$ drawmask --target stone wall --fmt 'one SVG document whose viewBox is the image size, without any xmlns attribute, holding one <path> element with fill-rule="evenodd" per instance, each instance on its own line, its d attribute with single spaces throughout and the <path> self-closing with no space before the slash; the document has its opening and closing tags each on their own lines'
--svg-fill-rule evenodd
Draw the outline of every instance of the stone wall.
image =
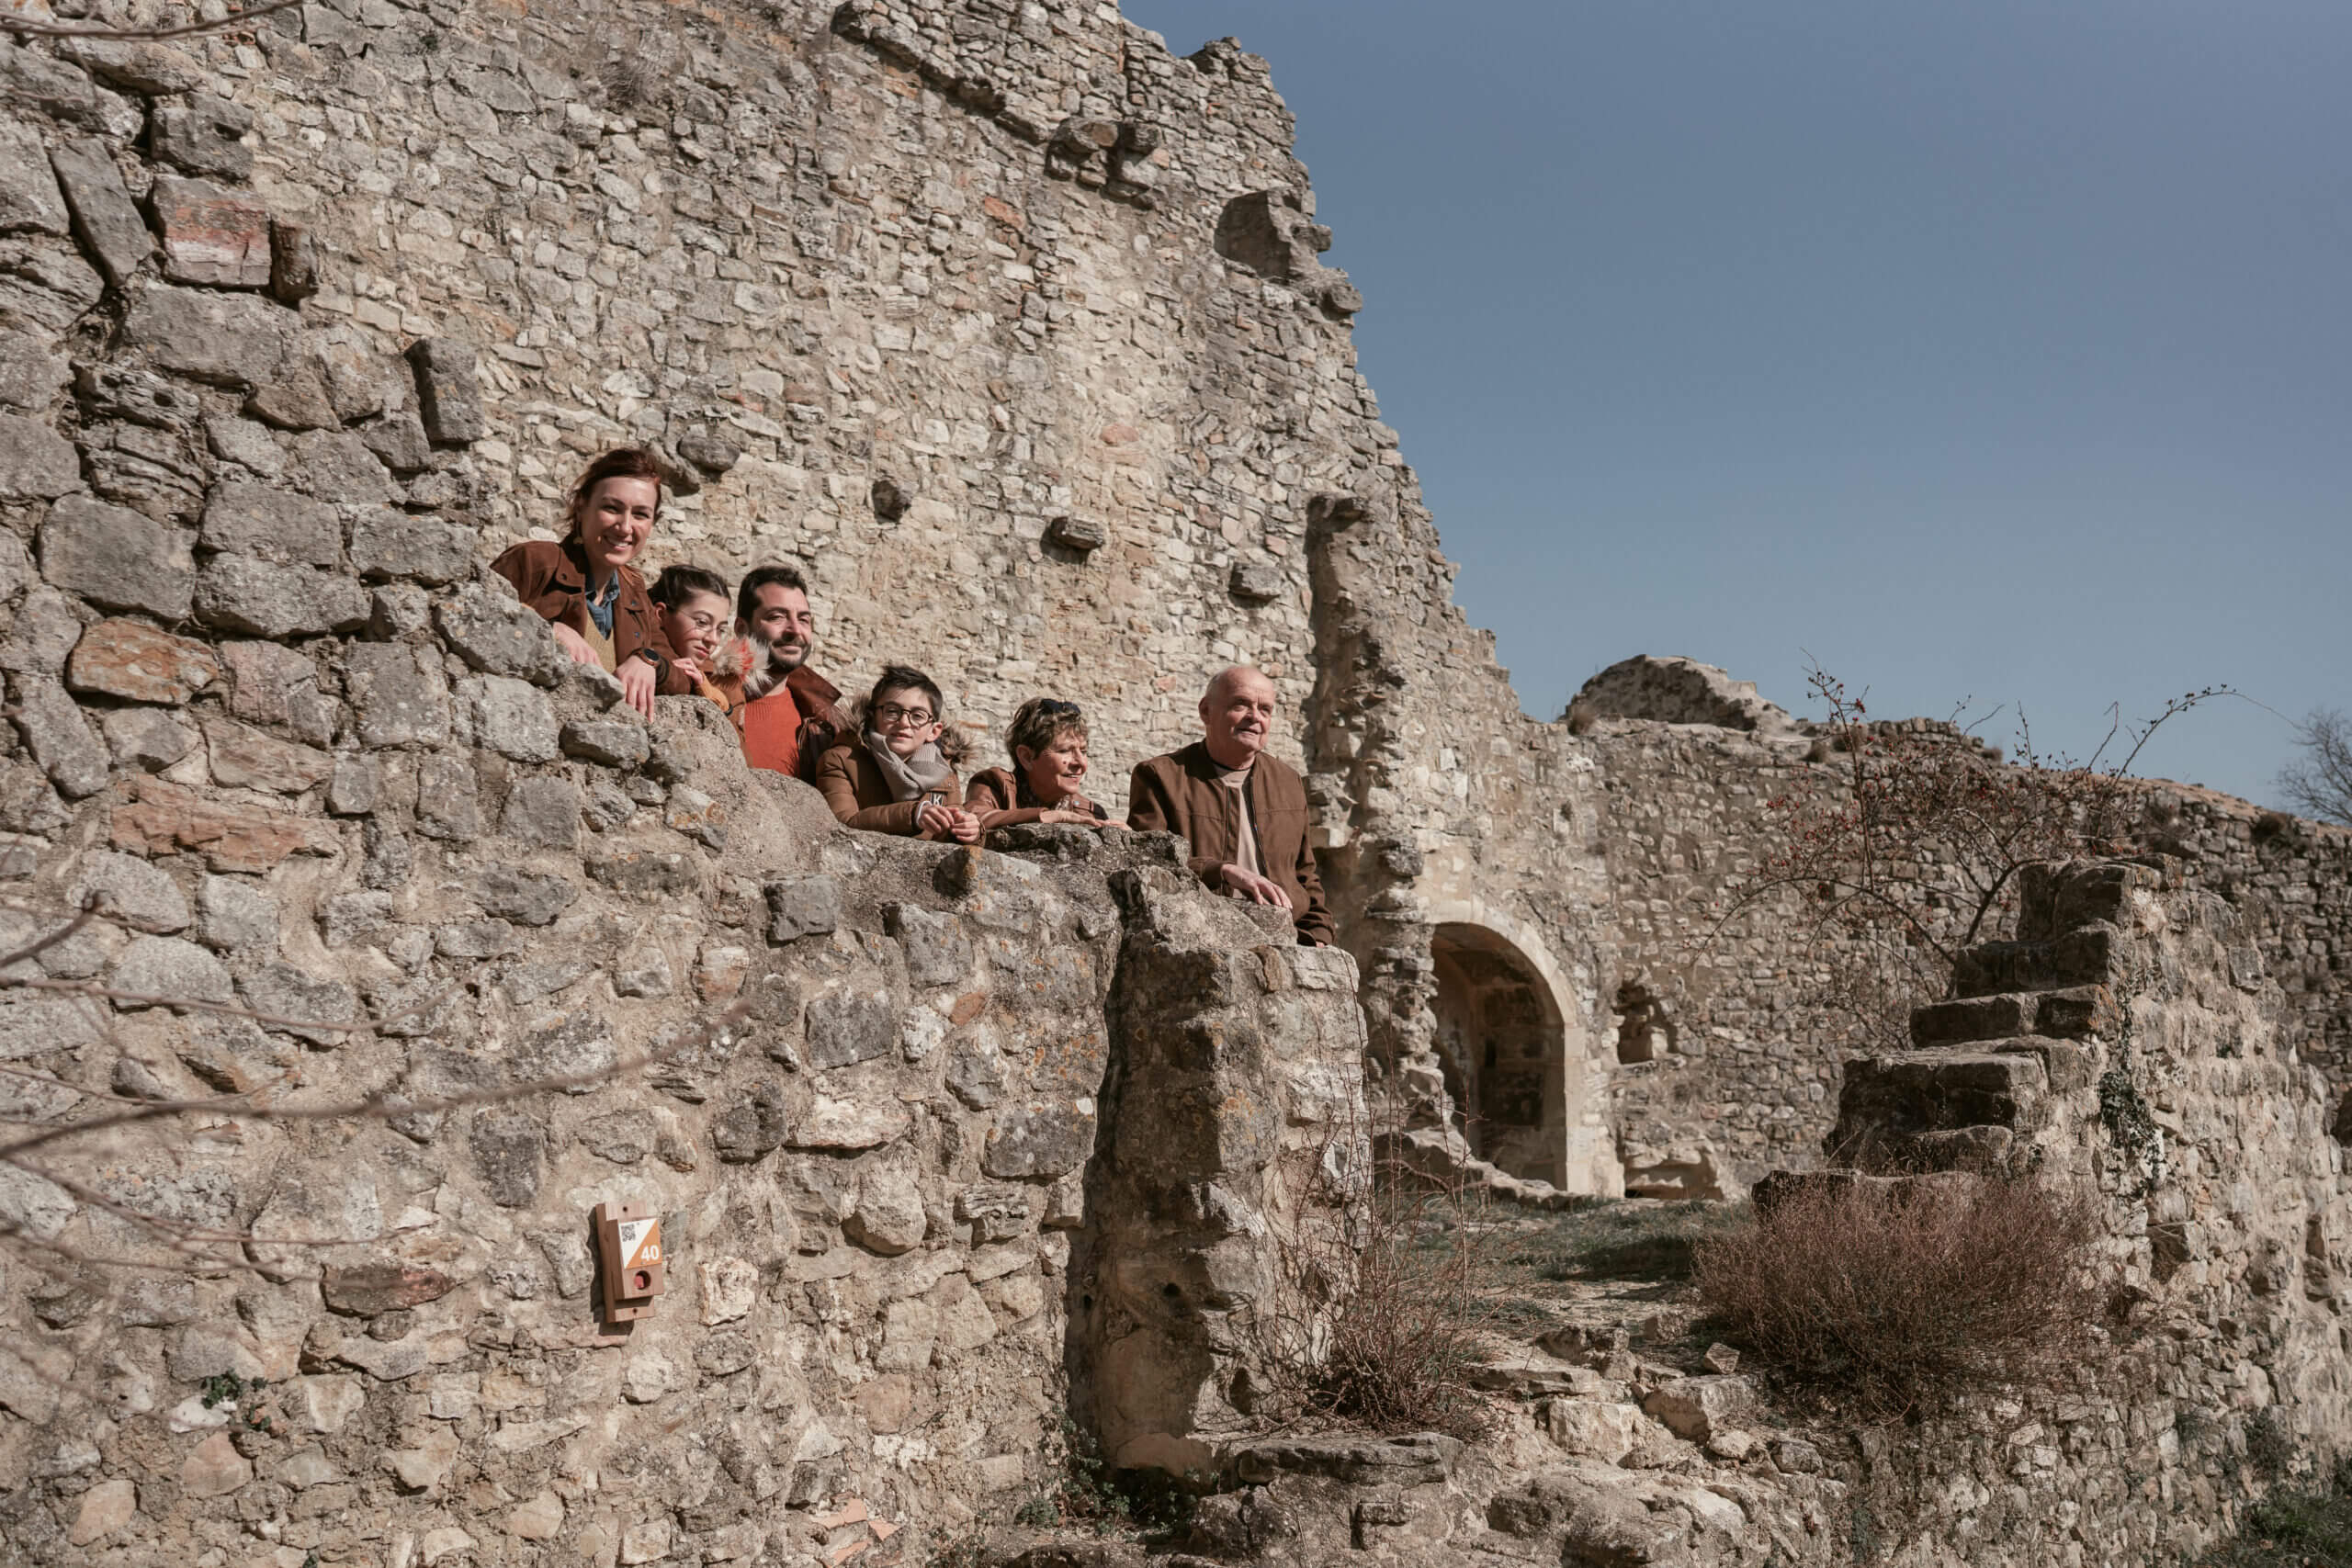
<svg viewBox="0 0 2352 1568">
<path fill-rule="evenodd" d="M 2113 1283 L 2099 1352 L 2085 1357 L 2068 1379 L 2003 1389 L 1908 1441 L 1866 1446 L 1865 1499 L 1901 1505 L 1878 1524 L 1896 1562 L 2177 1563 L 2236 1529 L 2245 1502 L 2290 1472 L 2324 1476 L 2352 1443 L 2352 1380 L 2344 1371 L 2345 1249 L 2352 1201 L 2327 1082 L 2276 1025 L 2278 991 L 2246 958 L 2247 919 L 2223 898 L 2141 864 L 2107 863 L 2035 869 L 2026 885 L 2018 940 L 1973 948 L 1957 966 L 1955 998 L 1914 1015 L 1915 1052 L 1848 1063 L 1833 1146 L 1870 1143 L 1914 1169 L 1999 1171 L 2085 1195 L 2098 1221 L 2101 1276 Z"/>
<path fill-rule="evenodd" d="M 165 441 L 180 499 L 150 507 L 185 522 L 231 462 L 252 462 L 337 507 L 403 504 L 464 519 L 479 555 L 560 525 L 561 494 L 589 454 L 630 440 L 671 454 L 676 486 L 648 561 L 695 560 L 728 574 L 778 558 L 808 568 L 823 642 L 817 663 L 853 689 L 891 660 L 929 668 L 989 761 L 1011 709 L 1043 690 L 1088 705 L 1105 804 L 1121 806 L 1128 766 L 1183 738 L 1206 674 L 1238 659 L 1263 663 L 1295 706 L 1312 684 L 1304 553 L 1306 495 L 1395 460 L 1348 340 L 1351 289 L 1315 261 L 1311 198 L 1262 62 L 1220 44 L 1185 60 L 1097 4 L 397 6 L 323 1 L 264 23 L 249 42 L 188 44 L 157 99 L 247 125 L 235 201 L 212 219 L 249 282 L 268 270 L 271 221 L 304 230 L 319 283 L 300 310 L 199 372 L 218 382 L 265 381 L 246 411 L 281 428 Z M 483 398 L 462 455 L 422 441 L 400 355 L 418 337 L 475 348 Z M 86 134 L 115 117 L 118 157 L 138 137 L 148 102 L 73 73 Z M 11 354 L 53 354 L 55 332 L 95 307 L 101 336 L 114 310 L 76 262 L 73 288 Z M 210 293 L 133 310 L 133 329 L 200 304 L 245 321 L 262 313 Z M 69 377 L 57 361 L 17 406 L 52 418 Z M 134 159 L 119 171 L 134 201 L 151 178 Z M 1275 192 L 1227 222 L 1230 203 Z"/>
<path fill-rule="evenodd" d="M 1166 1444 L 1215 1428 L 1247 1369 L 1228 1339 L 1140 1390 L 1114 1350 L 1136 1331 L 1183 1336 L 1164 1303 L 1119 1296 L 1145 1269 L 1239 1311 L 1296 1213 L 1261 1176 L 1274 1152 L 1361 1137 L 1355 971 L 1189 887 L 1166 842 L 1035 831 L 1001 855 L 846 833 L 799 784 L 748 773 L 713 709 L 672 698 L 649 726 L 574 666 L 481 563 L 535 528 L 585 456 L 624 438 L 659 446 L 673 480 L 654 559 L 808 561 L 837 675 L 915 658 L 983 725 L 1046 685 L 1095 707 L 1097 756 L 1125 762 L 1178 738 L 1206 671 L 1244 656 L 1307 691 L 1302 476 L 1377 465 L 1386 450 L 1347 351 L 1345 280 L 1320 268 L 1283 114 L 1258 63 L 1227 48 L 1186 63 L 1093 6 L 956 16 L 944 56 L 918 37 L 939 17 L 777 6 L 724 11 L 316 5 L 182 46 L 0 46 L 0 657 L 13 705 L 0 781 L 9 951 L 96 916 L 12 966 L 0 1036 L 8 1124 L 32 1137 L 117 1114 L 126 1122 L 20 1149 L 1 1172 L 0 1529 L 32 1562 L 139 1562 L 832 1561 L 863 1542 L 918 1557 L 986 1506 L 1048 1483 L 1072 1407 Z M 662 1216 L 670 1288 L 650 1318 L 611 1331 L 596 1314 L 588 1209 L 633 1200 Z M 1190 1105 L 1205 1143 L 1156 1164 L 1105 1104 Z M 1159 961 L 1219 965 L 1221 1016 L 1121 975 Z M 1088 1202 L 1102 1184 L 1192 1205 L 1132 1235 Z M 1206 1030 L 1235 1045 L 1203 1066 L 1156 1055 Z"/>
</svg>

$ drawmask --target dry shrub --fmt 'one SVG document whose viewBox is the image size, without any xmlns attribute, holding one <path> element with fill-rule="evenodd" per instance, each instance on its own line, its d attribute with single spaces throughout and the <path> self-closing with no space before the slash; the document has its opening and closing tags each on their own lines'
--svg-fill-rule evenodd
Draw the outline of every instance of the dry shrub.
<svg viewBox="0 0 2352 1568">
<path fill-rule="evenodd" d="M 1754 1223 L 1701 1244 L 1695 1271 L 1702 1300 L 1721 1331 L 1783 1375 L 1875 1416 L 1935 1404 L 1987 1382 L 2016 1377 L 2080 1348 L 2099 1304 L 2087 1271 L 2094 1225 L 2088 1206 L 2030 1182 L 1989 1179 L 1805 1185 L 1758 1213 Z"/>
<path fill-rule="evenodd" d="M 1469 1382 L 1469 1368 L 1481 1355 L 1480 1329 L 1495 1316 L 1493 1290 L 1500 1262 L 1484 1192 L 1462 1175 L 1433 1180 L 1394 1158 L 1371 1161 L 1369 1190 L 1332 1190 L 1333 1161 L 1320 1158 L 1302 1169 L 1302 1182 L 1316 1187 L 1326 1210 L 1346 1215 L 1339 1224 L 1300 1226 L 1276 1248 L 1276 1287 L 1258 1319 L 1258 1360 L 1267 1385 L 1256 1414 L 1273 1426 L 1356 1427 L 1382 1433 L 1437 1430 L 1471 1439 L 1487 1426 L 1487 1400 Z"/>
</svg>

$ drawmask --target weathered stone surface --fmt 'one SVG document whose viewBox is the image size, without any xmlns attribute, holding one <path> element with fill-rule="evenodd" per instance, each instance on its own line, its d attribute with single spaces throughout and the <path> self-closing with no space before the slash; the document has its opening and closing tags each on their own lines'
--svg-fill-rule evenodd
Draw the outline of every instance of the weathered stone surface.
<svg viewBox="0 0 2352 1568">
<path fill-rule="evenodd" d="M 988 1176 L 1001 1179 L 1058 1176 L 1077 1168 L 1093 1151 L 1095 1119 L 1071 1106 L 1046 1101 L 1011 1107 L 999 1114 L 983 1147 L 981 1168 Z"/>
<path fill-rule="evenodd" d="M 275 219 L 271 227 L 272 274 L 268 290 L 282 304 L 294 307 L 316 293 L 319 287 L 317 244 L 308 225 Z"/>
<path fill-rule="evenodd" d="M 185 619 L 190 612 L 193 563 L 188 536 L 139 513 L 81 495 L 68 495 L 52 505 L 39 536 L 41 573 L 46 581 L 107 609 L 144 611 L 168 622 Z"/>
<path fill-rule="evenodd" d="M 71 908 L 94 908 L 131 929 L 153 934 L 167 934 L 184 930 L 192 919 L 186 896 L 168 874 L 143 859 L 101 849 L 85 854 L 77 879 L 67 891 L 66 901 Z"/>
<path fill-rule="evenodd" d="M 154 112 L 151 125 L 151 142 L 155 155 L 190 173 L 242 180 L 252 173 L 254 153 L 242 141 L 253 125 L 252 112 L 224 98 L 200 93 L 191 96 L 184 105 L 161 107 Z"/>
<path fill-rule="evenodd" d="M 898 1015 L 887 996 L 834 995 L 817 998 L 808 1004 L 806 1019 L 807 1055 L 809 1066 L 821 1070 L 841 1067 L 887 1055 L 894 1050 L 898 1036 Z"/>
<path fill-rule="evenodd" d="M 851 1154 L 881 1146 L 906 1135 L 910 1123 L 906 1113 L 894 1107 L 832 1099 L 820 1094 L 814 1099 L 808 1112 L 795 1122 L 788 1141 L 793 1148 Z"/>
<path fill-rule="evenodd" d="M 644 762 L 650 753 L 650 741 L 642 721 L 613 714 L 597 717 L 569 720 L 561 727 L 560 747 L 564 753 L 610 767 L 634 767 Z"/>
<path fill-rule="evenodd" d="M 1005 1092 L 1007 1079 L 999 1053 L 989 1045 L 967 1043 L 957 1047 L 950 1057 L 944 1082 L 952 1093 L 970 1110 L 987 1110 L 998 1103 Z"/>
<path fill-rule="evenodd" d="M 773 1082 L 761 1082 L 731 1100 L 710 1122 L 711 1145 L 722 1163 L 740 1164 L 755 1162 L 783 1145 L 787 1134 L 787 1114 L 782 1090 Z"/>
<path fill-rule="evenodd" d="M 429 467 L 433 449 L 424 426 L 414 413 L 400 410 L 359 428 L 357 434 L 378 459 L 398 475 L 414 474 Z"/>
<path fill-rule="evenodd" d="M 252 421 L 227 414 L 209 414 L 203 421 L 209 450 L 222 462 L 237 465 L 260 477 L 275 479 L 282 473 L 286 455 L 266 427 Z"/>
<path fill-rule="evenodd" d="M 164 275 L 174 282 L 240 288 L 264 288 L 270 278 L 269 220 L 266 207 L 249 192 L 224 187 L 207 180 L 159 175 L 149 193 L 149 210 L 163 242 Z"/>
<path fill-rule="evenodd" d="M 205 522 L 194 541 L 209 550 L 227 550 L 279 564 L 301 564 L 305 567 L 334 567 L 344 559 L 344 526 L 332 507 L 263 485 L 231 479 L 216 486 L 205 502 Z"/>
<path fill-rule="evenodd" d="M 378 506 L 399 500 L 398 488 L 388 472 L 356 434 L 331 429 L 308 431 L 291 438 L 296 460 L 288 468 L 295 482 L 317 500 L 343 506 Z"/>
<path fill-rule="evenodd" d="M 922 1193 L 910 1171 L 898 1163 L 886 1163 L 869 1170 L 860 1182 L 856 1209 L 843 1223 L 843 1232 L 851 1240 L 888 1258 L 907 1252 L 924 1239 L 927 1223 Z"/>
<path fill-rule="evenodd" d="M 522 842 L 546 848 L 571 849 L 577 845 L 582 803 L 579 788 L 569 780 L 554 775 L 519 779 L 510 787 L 500 829 L 505 836 Z"/>
<path fill-rule="evenodd" d="M 229 1002 L 232 997 L 232 983 L 227 971 L 214 955 L 192 942 L 171 937 L 148 936 L 131 942 L 114 964 L 108 985 L 117 991 L 174 1001 Z"/>
<path fill-rule="evenodd" d="M 1028 1233 L 1034 1225 L 1032 1206 L 1026 1190 L 1018 1186 L 984 1183 L 967 1187 L 956 1196 L 955 1213 L 957 1220 L 971 1226 L 975 1245 L 1006 1241 Z"/>
<path fill-rule="evenodd" d="M 435 607 L 435 624 L 452 648 L 469 665 L 485 673 L 519 678 L 543 687 L 554 687 L 562 678 L 568 662 L 543 619 L 504 592 L 478 589 L 465 590 Z"/>
<path fill-rule="evenodd" d="M 198 620 L 220 629 L 273 638 L 347 629 L 365 625 L 371 608 L 368 595 L 356 581 L 341 575 L 297 566 L 282 566 L 242 555 L 220 554 L 205 563 L 198 576 L 193 606 Z"/>
<path fill-rule="evenodd" d="M 66 684 L 76 692 L 100 694 L 134 702 L 177 705 L 217 681 L 221 669 L 211 649 L 204 643 L 160 631 L 143 622 L 110 617 L 82 630 L 65 667 Z"/>
<path fill-rule="evenodd" d="M 25 595 L 5 641 L 0 643 L 0 668 L 32 675 L 53 676 L 62 670 L 84 628 L 69 598 L 54 590 L 41 585 Z"/>
<path fill-rule="evenodd" d="M 915 905 L 895 904 L 885 909 L 885 930 L 899 941 L 906 953 L 910 982 L 922 987 L 955 985 L 965 977 L 972 964 L 973 949 L 956 916 L 928 911 Z"/>
<path fill-rule="evenodd" d="M 356 717 L 357 735 L 363 746 L 438 746 L 449 737 L 450 702 L 440 663 L 430 649 L 409 644 L 355 644 L 345 650 L 345 686 Z"/>
<path fill-rule="evenodd" d="M 197 891 L 198 935 L 207 945 L 224 952 L 274 951 L 278 942 L 280 917 L 279 902 L 251 885 L 232 877 L 211 875 L 200 879 Z"/>
<path fill-rule="evenodd" d="M 377 509 L 365 513 L 353 524 L 350 547 L 351 570 L 370 580 L 404 578 L 436 586 L 458 581 L 469 571 L 473 563 L 474 530 L 436 518 L 414 516 L 388 509 Z"/>
<path fill-rule="evenodd" d="M 1702 1444 L 1716 1433 L 1742 1427 L 1754 1418 L 1759 1401 L 1754 1384 L 1744 1376 L 1717 1374 L 1681 1379 L 1663 1385 L 1643 1401 L 1643 1409 L 1681 1438 Z"/>
<path fill-rule="evenodd" d="M 92 729 L 79 708 L 54 676 L 17 672 L 11 675 L 8 687 L 15 705 L 11 716 L 29 752 L 62 795 L 75 800 L 105 787 L 111 769 L 110 750 Z"/>
<path fill-rule="evenodd" d="M 183 1463 L 179 1477 L 180 1487 L 187 1496 L 200 1500 L 222 1496 L 240 1490 L 254 1478 L 252 1464 L 237 1451 L 229 1434 L 221 1431 L 203 1439 Z"/>
<path fill-rule="evenodd" d="M 581 1125 L 577 1135 L 582 1146 L 596 1156 L 618 1164 L 633 1164 L 642 1160 L 653 1149 L 659 1135 L 659 1126 L 650 1112 L 640 1111 L 624 1111 L 588 1120 Z"/>
<path fill-rule="evenodd" d="M 82 138 L 51 148 L 51 162 L 72 215 L 74 233 L 113 286 L 119 287 L 135 275 L 153 251 L 154 239 L 125 188 L 117 166 L 102 142 Z"/>
<path fill-rule="evenodd" d="M 471 733 L 476 742 L 518 762 L 542 763 L 556 761 L 566 750 L 559 745 L 559 724 L 548 696 L 538 688 L 520 680 L 492 675 L 470 677 L 460 683 L 459 694 L 468 711 Z"/>
<path fill-rule="evenodd" d="M 541 1179 L 542 1135 L 537 1122 L 529 1115 L 514 1110 L 485 1109 L 471 1112 L 468 1139 L 477 1174 L 492 1202 L 507 1208 L 526 1207 L 536 1200 Z"/>
<path fill-rule="evenodd" d="M 80 462 L 73 446 L 42 421 L 0 413 L 0 501 L 53 499 L 82 488 Z"/>
<path fill-rule="evenodd" d="M 1084 554 L 1099 548 L 1107 541 L 1107 532 L 1103 525 L 1092 519 L 1066 514 L 1053 518 L 1045 536 L 1051 542 L 1065 548 Z"/>
<path fill-rule="evenodd" d="M 243 404 L 243 412 L 275 428 L 299 433 L 333 428 L 337 418 L 318 367 L 299 355 L 283 367 L 276 378 L 257 387 Z"/>
<path fill-rule="evenodd" d="M 188 789 L 159 780 L 141 780 L 130 787 L 131 800 L 114 810 L 110 824 L 116 846 L 150 854 L 166 854 L 184 850 L 200 853 L 213 871 L 256 873 L 274 869 L 293 853 L 329 855 L 340 852 L 341 841 L 327 823 L 272 808 L 209 800 Z"/>
<path fill-rule="evenodd" d="M 105 710 L 99 716 L 101 733 L 116 764 L 151 773 L 164 772 L 185 759 L 203 742 L 201 732 L 171 713 L 153 707 L 128 707 Z"/>
<path fill-rule="evenodd" d="M 322 1025 L 351 1022 L 357 1015 L 357 998 L 350 987 L 340 980 L 315 978 L 289 964 L 276 962 L 265 965 L 238 983 L 244 1004 L 255 1012 L 292 1022 L 267 1022 L 263 1027 L 279 1030 L 321 1047 L 340 1046 L 348 1037 L 348 1032 L 328 1028 L 306 1028 L 300 1025 L 314 1022 Z"/>
<path fill-rule="evenodd" d="M 571 881 L 557 875 L 532 873 L 513 866 L 491 865 L 476 874 L 471 885 L 475 899 L 488 914 L 531 926 L 548 926 L 578 897 L 578 890 Z"/>
<path fill-rule="evenodd" d="M 0 233 L 26 231 L 62 235 L 69 230 L 69 212 L 38 135 L 28 124 L 0 122 Z"/>
<path fill-rule="evenodd" d="M 69 1543 L 77 1548 L 96 1544 L 130 1522 L 136 1513 L 137 1496 L 135 1483 L 129 1477 L 117 1477 L 96 1484 L 83 1495 L 68 1533 Z"/>
<path fill-rule="evenodd" d="M 1236 562 L 1229 572 L 1228 591 L 1235 599 L 1245 604 L 1266 604 L 1283 596 L 1288 590 L 1288 583 L 1278 564 L 1270 561 L 1247 560 Z"/>
<path fill-rule="evenodd" d="M 448 1294 L 455 1283 L 446 1273 L 431 1268 L 387 1261 L 348 1265 L 329 1265 L 322 1271 L 321 1287 L 325 1303 L 332 1311 L 352 1316 L 373 1317 L 388 1312 L 421 1306 Z"/>
<path fill-rule="evenodd" d="M 149 354 L 160 367 L 208 381 L 246 388 L 269 376 L 283 360 L 298 319 L 264 297 L 243 293 L 220 293 L 152 283 L 139 294 L 120 333 L 123 346 Z"/>
<path fill-rule="evenodd" d="M 476 379 L 476 353 L 472 345 L 449 338 L 426 338 L 411 344 L 406 354 L 414 370 L 423 424 L 434 441 L 446 444 L 467 444 L 481 439 L 488 428 Z"/>
<path fill-rule="evenodd" d="M 764 885 L 763 893 L 769 913 L 768 942 L 780 944 L 806 935 L 833 932 L 839 921 L 839 895 L 837 884 L 828 875 L 786 878 Z"/>
<path fill-rule="evenodd" d="M 85 37 L 60 40 L 58 54 L 84 67 L 96 79 L 120 90 L 153 96 L 168 96 L 185 93 L 205 82 L 203 64 L 182 50 L 161 42 Z"/>
<path fill-rule="evenodd" d="M 320 784 L 334 770 L 334 756 L 315 748 L 283 741 L 222 716 L 207 716 L 202 724 L 212 778 L 220 784 L 296 795 Z"/>
</svg>

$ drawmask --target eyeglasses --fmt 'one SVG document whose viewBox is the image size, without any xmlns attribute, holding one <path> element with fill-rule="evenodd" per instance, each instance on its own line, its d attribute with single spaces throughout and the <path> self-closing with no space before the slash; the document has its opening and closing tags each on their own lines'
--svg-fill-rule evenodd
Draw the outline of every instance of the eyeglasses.
<svg viewBox="0 0 2352 1568">
<path fill-rule="evenodd" d="M 874 709 L 873 716 L 877 725 L 891 726 L 902 723 L 920 728 L 932 722 L 933 716 L 927 708 L 911 708 L 895 705 L 881 705 Z"/>
</svg>

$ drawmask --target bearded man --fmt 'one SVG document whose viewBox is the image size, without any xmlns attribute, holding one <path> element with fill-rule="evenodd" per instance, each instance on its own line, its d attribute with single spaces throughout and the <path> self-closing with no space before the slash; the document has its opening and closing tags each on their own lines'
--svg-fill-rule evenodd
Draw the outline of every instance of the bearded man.
<svg viewBox="0 0 2352 1568">
<path fill-rule="evenodd" d="M 747 762 L 753 767 L 765 768 L 812 782 L 819 758 L 850 725 L 836 705 L 840 690 L 806 666 L 816 639 L 804 577 L 793 567 L 771 564 L 746 575 L 738 590 L 735 630 L 746 651 L 740 678 L 743 705 L 734 710 Z"/>
</svg>

